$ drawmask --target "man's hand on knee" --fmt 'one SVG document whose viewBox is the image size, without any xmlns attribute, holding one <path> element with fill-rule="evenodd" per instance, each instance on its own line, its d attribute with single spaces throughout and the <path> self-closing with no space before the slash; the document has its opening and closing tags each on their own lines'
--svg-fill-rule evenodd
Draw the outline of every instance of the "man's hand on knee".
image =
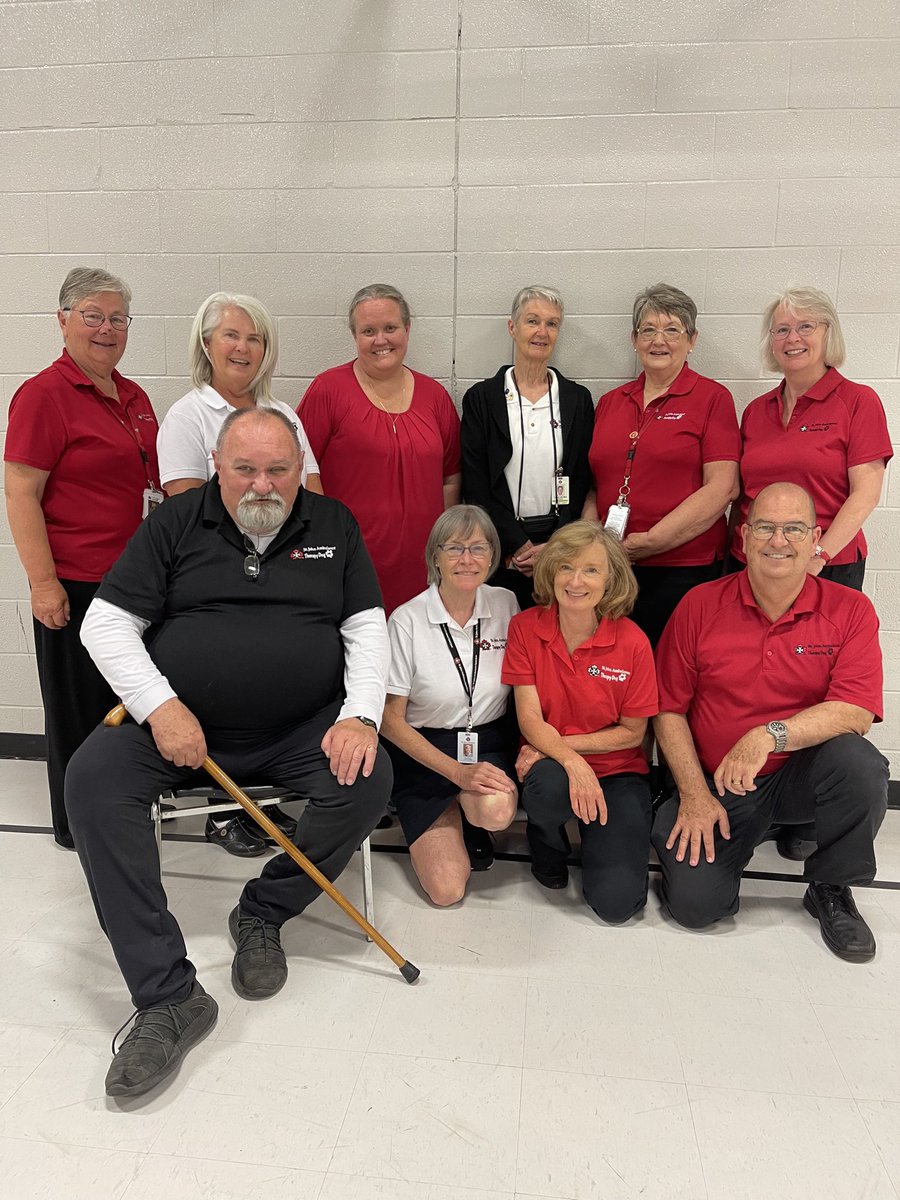
<svg viewBox="0 0 900 1200">
<path fill-rule="evenodd" d="M 766 762 L 773 747 L 772 735 L 766 730 L 764 725 L 753 727 L 739 739 L 721 761 L 714 774 L 714 780 L 719 797 L 723 797 L 727 791 L 742 796 L 748 792 L 756 790 L 755 778 Z"/>
<path fill-rule="evenodd" d="M 727 813 L 721 802 L 706 789 L 681 794 L 677 818 L 666 843 L 666 850 L 672 850 L 677 844 L 676 861 L 683 862 L 689 849 L 689 863 L 692 867 L 698 865 L 702 847 L 705 851 L 706 862 L 712 863 L 715 859 L 715 831 L 717 824 L 724 840 L 730 840 L 730 827 Z"/>
<path fill-rule="evenodd" d="M 341 785 L 352 785 L 356 780 L 361 768 L 363 777 L 368 778 L 372 773 L 378 748 L 378 736 L 376 730 L 353 717 L 339 721 L 327 730 L 320 746 L 328 758 L 331 771 Z"/>
<path fill-rule="evenodd" d="M 158 707 L 147 719 L 157 747 L 162 757 L 180 767 L 200 768 L 208 753 L 202 728 L 196 718 L 184 704 L 176 698 L 171 698 Z"/>
</svg>

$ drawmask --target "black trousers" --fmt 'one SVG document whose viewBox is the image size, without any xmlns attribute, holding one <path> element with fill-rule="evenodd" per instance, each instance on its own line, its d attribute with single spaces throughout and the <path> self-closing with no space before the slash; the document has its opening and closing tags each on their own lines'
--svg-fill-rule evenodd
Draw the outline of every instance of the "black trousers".
<svg viewBox="0 0 900 1200">
<path fill-rule="evenodd" d="M 645 906 L 647 897 L 651 802 L 647 776 L 633 773 L 602 777 L 599 781 L 604 793 L 608 811 L 607 825 L 579 822 L 581 841 L 582 888 L 585 900 L 597 915 L 611 923 L 622 923 Z M 523 783 L 522 802 L 528 817 L 527 834 L 536 863 L 562 868 L 571 848 L 564 824 L 573 817 L 567 773 L 553 759 L 540 759 L 528 772 Z"/>
<path fill-rule="evenodd" d="M 722 572 L 722 562 L 715 561 L 708 564 L 679 567 L 675 566 L 641 566 L 639 562 L 632 567 L 640 590 L 630 617 L 647 636 L 651 646 L 655 648 L 674 609 L 689 590 L 699 584 L 719 578 Z"/>
<path fill-rule="evenodd" d="M 35 619 L 33 623 L 37 665 L 45 718 L 48 779 L 53 830 L 57 841 L 67 842 L 70 836 L 64 800 L 64 779 L 69 760 L 99 722 L 118 701 L 80 642 L 80 629 L 99 582 L 60 580 L 68 596 L 70 607 L 70 621 L 63 629 L 51 630 Z"/>
<path fill-rule="evenodd" d="M 816 850 L 805 863 L 804 879 L 843 886 L 871 882 L 876 872 L 874 840 L 887 808 L 888 763 L 872 743 L 855 734 L 843 734 L 817 746 L 795 752 L 777 773 L 756 778 L 757 789 L 742 797 L 727 792 L 722 802 L 728 813 L 731 837 L 727 842 L 715 828 L 715 860 L 708 864 L 702 851 L 698 866 L 690 867 L 687 856 L 680 864 L 675 857 L 676 848 L 666 850 L 666 843 L 677 818 L 679 800 L 677 794 L 659 807 L 651 837 L 661 863 L 663 898 L 672 916 L 682 925 L 698 929 L 738 912 L 741 875 L 772 823 L 794 824 L 815 821 Z"/>
<path fill-rule="evenodd" d="M 148 806 L 165 786 L 185 786 L 201 773 L 177 767 L 160 757 L 149 729 L 129 722 L 118 728 L 97 727 L 70 762 L 66 799 L 76 846 L 100 922 L 138 1009 L 185 999 L 195 978 L 178 923 L 168 909 Z M 295 842 L 331 881 L 337 878 L 385 810 L 391 792 L 392 772 L 388 756 L 379 749 L 372 775 L 342 787 L 332 775 L 319 743 L 339 712 L 336 704 L 297 728 L 253 741 L 210 740 L 209 753 L 227 773 L 240 780 L 282 785 L 310 799 L 298 823 Z M 319 894 L 319 888 L 283 853 L 268 861 L 260 877 L 247 883 L 239 900 L 243 911 L 279 925 L 303 911 Z"/>
</svg>

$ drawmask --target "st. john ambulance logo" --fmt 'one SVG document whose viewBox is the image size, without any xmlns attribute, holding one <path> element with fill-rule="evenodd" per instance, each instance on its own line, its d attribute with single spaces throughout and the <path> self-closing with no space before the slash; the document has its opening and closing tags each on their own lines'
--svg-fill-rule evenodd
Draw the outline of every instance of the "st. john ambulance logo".
<svg viewBox="0 0 900 1200">
<path fill-rule="evenodd" d="M 796 645 L 794 648 L 794 653 L 799 656 L 804 655 L 806 648 L 802 645 Z"/>
<path fill-rule="evenodd" d="M 596 665 L 592 665 L 588 667 L 587 672 L 590 676 L 595 677 L 600 676 L 600 668 Z"/>
</svg>

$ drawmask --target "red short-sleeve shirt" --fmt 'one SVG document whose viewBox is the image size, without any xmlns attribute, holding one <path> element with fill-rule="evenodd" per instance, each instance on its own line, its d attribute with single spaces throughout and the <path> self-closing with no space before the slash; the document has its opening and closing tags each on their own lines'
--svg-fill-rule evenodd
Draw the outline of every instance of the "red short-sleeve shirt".
<svg viewBox="0 0 900 1200">
<path fill-rule="evenodd" d="M 501 678 L 504 684 L 535 686 L 544 719 L 563 736 L 596 732 L 624 717 L 651 717 L 658 712 L 656 682 L 652 651 L 644 633 L 629 619 L 601 620 L 592 638 L 570 655 L 559 627 L 556 604 L 549 609 L 537 606 L 515 616 L 511 619 Z M 628 772 L 647 773 L 647 764 L 640 747 L 583 756 L 599 777 Z"/>
<path fill-rule="evenodd" d="M 864 593 L 809 575 L 790 610 L 773 624 L 756 603 L 746 570 L 691 589 L 675 609 L 656 650 L 661 712 L 686 714 L 700 762 L 707 773 L 713 773 L 727 753 L 747 730 L 775 719 L 785 719 L 819 703 L 835 701 L 856 705 L 882 718 L 882 665 L 876 612 Z M 789 755 L 772 753 L 759 774 L 770 774 L 783 765 Z"/>
<path fill-rule="evenodd" d="M 644 375 L 601 396 L 596 408 L 594 432 L 589 458 L 597 494 L 597 506 L 601 521 L 618 497 L 623 480 L 627 454 L 635 433 L 639 433 L 631 469 L 629 502 L 632 508 L 626 533 L 644 533 L 702 486 L 704 464 L 719 461 L 740 461 L 740 436 L 731 392 L 715 381 L 699 375 L 685 366 L 664 395 L 643 408 Z M 707 530 L 679 547 L 642 560 L 641 566 L 681 566 L 704 565 L 723 557 L 728 537 L 724 515 Z"/>
<path fill-rule="evenodd" d="M 59 360 L 20 386 L 11 401 L 4 459 L 49 472 L 41 503 L 53 560 L 60 579 L 97 582 L 119 557 L 128 539 L 142 521 L 142 492 L 149 484 L 160 487 L 156 448 L 158 423 L 146 393 L 137 384 L 113 371 L 120 400 L 118 404 L 101 393 L 64 350 Z"/>
<path fill-rule="evenodd" d="M 447 391 L 436 380 L 413 371 L 414 389 L 410 410 L 394 416 L 372 406 L 356 379 L 352 362 L 324 371 L 311 384 L 297 409 L 318 462 L 324 492 L 344 502 L 356 518 L 377 573 L 388 613 L 425 589 L 427 583 L 424 549 L 432 525 L 444 509 L 443 480 L 460 472 L 460 421 Z"/>
<path fill-rule="evenodd" d="M 891 460 L 892 448 L 884 410 L 876 391 L 846 379 L 832 367 L 824 376 L 797 401 L 786 430 L 782 420 L 782 384 L 748 404 L 741 421 L 743 448 L 741 462 L 742 492 L 732 551 L 743 562 L 741 527 L 752 499 L 768 484 L 783 481 L 798 484 L 812 494 L 819 525 L 826 531 L 849 494 L 848 468 L 879 459 Z M 853 563 L 868 552 L 862 530 L 831 560 L 836 564 Z"/>
</svg>

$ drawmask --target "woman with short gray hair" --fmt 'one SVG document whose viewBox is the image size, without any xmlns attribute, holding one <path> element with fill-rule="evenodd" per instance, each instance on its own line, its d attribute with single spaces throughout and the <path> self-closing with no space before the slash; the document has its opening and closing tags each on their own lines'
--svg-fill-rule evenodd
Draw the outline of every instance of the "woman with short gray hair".
<svg viewBox="0 0 900 1200">
<path fill-rule="evenodd" d="M 425 547 L 429 589 L 396 609 L 388 623 L 392 659 L 381 731 L 394 764 L 393 800 L 410 852 L 411 863 L 426 894 L 439 907 L 453 904 L 463 898 L 471 870 L 485 870 L 494 862 L 490 832 L 507 828 L 516 813 L 518 791 L 513 778 L 514 733 L 506 718 L 509 690 L 500 680 L 508 624 L 519 608 L 511 592 L 485 584 L 500 555 L 500 542 L 490 518 L 481 507 L 456 504 L 436 520 Z"/>
<path fill-rule="evenodd" d="M 549 365 L 564 318 L 563 298 L 555 288 L 529 284 L 514 296 L 507 326 L 513 345 L 513 363 L 502 366 L 494 376 L 470 387 L 463 398 L 462 430 L 463 494 L 466 500 L 484 506 L 498 528 L 503 557 L 492 582 L 512 590 L 523 608 L 532 604 L 533 571 L 543 546 L 554 530 L 579 517 L 591 484 L 587 455 L 593 428 L 593 405 L 589 391 Z"/>
<path fill-rule="evenodd" d="M 60 290 L 57 318 L 65 347 L 58 360 L 20 387 L 11 401 L 5 449 L 5 488 L 10 529 L 30 587 L 37 664 L 44 710 L 50 802 L 54 835 L 59 845 L 74 848 L 64 803 L 64 775 L 70 757 L 117 700 L 80 643 L 80 626 L 103 574 L 112 566 L 143 517 L 161 500 L 156 452 L 157 421 L 145 391 L 116 370 L 129 340 L 131 289 L 121 280 L 103 269 L 80 267 L 69 272 Z"/>
<path fill-rule="evenodd" d="M 619 536 L 632 563 L 640 589 L 632 617 L 655 646 L 672 611 L 689 588 L 720 575 L 727 544 L 725 512 L 738 492 L 739 437 L 733 398 L 724 386 L 691 370 L 687 361 L 698 340 L 696 303 L 684 292 L 664 282 L 642 290 L 633 304 L 631 341 L 643 370 L 637 378 L 603 395 L 598 402 L 589 459 L 594 485 L 583 512 L 586 519 L 599 520 Z"/>
</svg>

